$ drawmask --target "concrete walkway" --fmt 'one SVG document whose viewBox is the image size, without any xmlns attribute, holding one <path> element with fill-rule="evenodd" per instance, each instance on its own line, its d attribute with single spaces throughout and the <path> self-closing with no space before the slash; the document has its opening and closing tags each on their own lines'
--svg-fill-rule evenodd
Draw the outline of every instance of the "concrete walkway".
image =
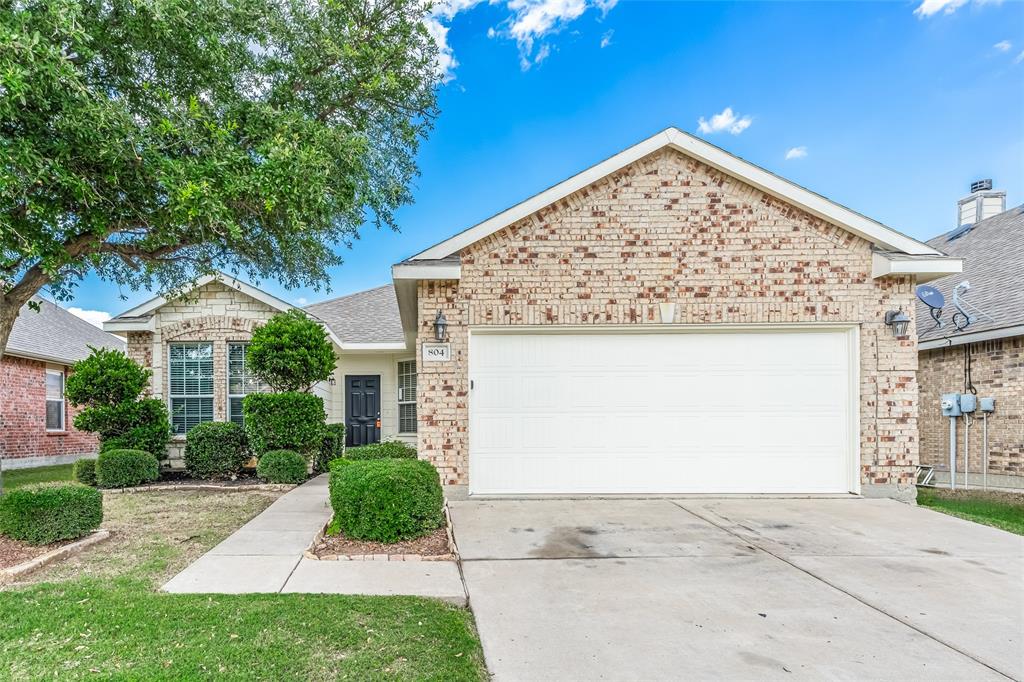
<svg viewBox="0 0 1024 682">
<path fill-rule="evenodd" d="M 328 475 L 322 475 L 288 492 L 226 539 L 169 581 L 163 588 L 165 592 L 234 594 L 249 593 L 301 593 L 423 596 L 436 598 L 460 605 L 466 605 L 466 594 L 455 562 L 368 562 L 318 561 L 305 558 L 303 554 L 332 515 L 328 500 Z"/>
<path fill-rule="evenodd" d="M 888 500 L 685 499 L 621 500 L 466 501 L 450 503 L 465 579 L 488 667 L 495 680 L 582 679 L 622 680 L 731 679 L 1024 679 L 1024 537 Z"/>
</svg>

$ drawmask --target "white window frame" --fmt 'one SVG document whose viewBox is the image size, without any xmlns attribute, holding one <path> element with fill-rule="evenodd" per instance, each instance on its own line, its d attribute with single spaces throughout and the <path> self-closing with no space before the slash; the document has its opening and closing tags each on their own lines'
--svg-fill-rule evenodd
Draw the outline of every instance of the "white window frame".
<svg viewBox="0 0 1024 682">
<path fill-rule="evenodd" d="M 167 407 L 171 423 L 172 437 L 177 438 L 186 438 L 188 429 L 183 433 L 178 433 L 174 428 L 174 417 L 173 400 L 194 398 L 199 399 L 209 398 L 213 405 L 212 417 L 211 421 L 217 421 L 216 414 L 216 400 L 214 394 L 214 381 L 211 381 L 211 392 L 207 394 L 186 395 L 173 393 L 171 370 L 172 366 L 171 351 L 174 346 L 188 346 L 209 345 L 211 349 L 211 359 L 215 380 L 216 366 L 215 355 L 216 345 L 213 341 L 184 341 L 167 343 Z"/>
<path fill-rule="evenodd" d="M 263 392 L 267 389 L 257 378 L 258 385 L 256 389 L 247 393 L 231 393 L 231 348 L 234 346 L 242 346 L 247 348 L 251 343 L 247 341 L 230 341 L 226 343 L 226 389 L 227 401 L 225 415 L 225 420 L 229 422 L 233 421 L 231 406 L 233 398 L 243 398 L 250 393 Z M 243 351 L 243 376 L 246 372 L 246 368 L 245 351 Z M 244 416 L 243 419 L 239 424 L 244 426 Z"/>
<path fill-rule="evenodd" d="M 398 408 L 396 417 L 399 435 L 413 435 L 417 433 L 418 427 L 418 409 L 416 405 L 416 400 L 418 389 L 418 364 L 415 357 L 411 357 L 398 360 L 396 364 L 396 372 L 397 400 Z M 407 405 L 409 404 L 413 405 L 414 412 L 416 412 L 416 419 L 414 423 L 414 429 L 411 431 L 402 430 L 402 405 Z M 414 370 L 411 375 L 415 378 L 411 398 L 403 393 L 402 380 L 402 376 L 409 376 L 408 372 L 402 373 L 402 364 L 411 363 Z"/>
<path fill-rule="evenodd" d="M 60 426 L 57 428 L 50 428 L 47 422 L 48 410 L 44 410 L 44 425 L 48 433 L 60 433 L 66 431 L 66 402 L 64 397 L 65 387 L 65 374 L 63 370 L 46 368 L 45 372 L 45 376 L 47 380 L 50 375 L 56 375 L 60 377 L 61 381 L 60 393 L 61 395 L 60 399 L 50 398 L 48 394 L 48 380 L 44 384 L 44 392 L 45 406 L 47 407 L 50 402 L 59 402 L 61 406 L 60 417 Z"/>
</svg>

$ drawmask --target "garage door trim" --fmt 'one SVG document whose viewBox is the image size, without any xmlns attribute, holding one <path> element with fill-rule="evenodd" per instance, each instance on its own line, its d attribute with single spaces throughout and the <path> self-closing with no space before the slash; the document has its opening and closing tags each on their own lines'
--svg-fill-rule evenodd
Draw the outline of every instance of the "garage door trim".
<svg viewBox="0 0 1024 682">
<path fill-rule="evenodd" d="M 585 326 L 579 325 L 521 325 L 511 326 L 471 325 L 468 330 L 468 374 L 471 388 L 468 403 L 468 419 L 469 425 L 467 437 L 469 473 L 469 493 L 474 496 L 473 474 L 474 463 L 473 450 L 473 355 L 474 337 L 486 335 L 567 335 L 690 334 L 741 333 L 745 331 L 760 333 L 826 333 L 845 332 L 847 337 L 849 381 L 848 413 L 850 443 L 848 448 L 849 460 L 847 467 L 848 491 L 860 495 L 861 430 L 860 421 L 860 325 L 828 323 L 777 323 L 773 324 L 724 324 L 679 326 L 662 324 Z M 557 494 L 508 494 L 507 496 L 560 496 Z M 503 495 L 493 493 L 484 493 L 487 497 Z M 635 496 L 631 493 L 620 493 L 624 497 Z"/>
</svg>

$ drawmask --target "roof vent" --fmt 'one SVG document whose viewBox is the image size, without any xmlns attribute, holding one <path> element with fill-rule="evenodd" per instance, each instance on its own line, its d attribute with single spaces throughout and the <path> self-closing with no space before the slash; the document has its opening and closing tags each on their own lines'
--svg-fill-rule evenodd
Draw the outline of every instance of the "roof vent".
<svg viewBox="0 0 1024 682">
<path fill-rule="evenodd" d="M 972 183 L 971 186 L 970 192 L 973 193 L 980 191 L 984 191 L 991 190 L 993 186 L 992 179 L 982 179 Z"/>
</svg>

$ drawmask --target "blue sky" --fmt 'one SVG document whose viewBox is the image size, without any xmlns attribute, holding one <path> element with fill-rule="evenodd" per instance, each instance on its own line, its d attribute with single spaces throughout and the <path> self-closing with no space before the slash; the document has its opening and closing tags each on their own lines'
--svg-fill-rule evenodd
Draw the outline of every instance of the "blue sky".
<svg viewBox="0 0 1024 682">
<path fill-rule="evenodd" d="M 449 0 L 438 8 L 430 26 L 445 46 L 444 63 L 449 79 L 439 93 L 441 112 L 432 135 L 421 148 L 414 204 L 399 211 L 401 234 L 366 228 L 351 250 L 340 248 L 346 263 L 332 272 L 332 291 L 284 290 L 275 282 L 260 282 L 260 287 L 291 302 L 316 301 L 389 282 L 391 265 L 672 124 L 914 237 L 926 239 L 953 228 L 956 200 L 967 193 L 970 181 L 990 177 L 1008 193 L 1008 206 L 1024 202 L 1024 3 L 965 0 L 842 3 L 836 2 L 657 2 L 622 0 Z M 65 306 L 116 314 L 150 297 L 151 293 L 124 291 L 90 277 Z"/>
</svg>

